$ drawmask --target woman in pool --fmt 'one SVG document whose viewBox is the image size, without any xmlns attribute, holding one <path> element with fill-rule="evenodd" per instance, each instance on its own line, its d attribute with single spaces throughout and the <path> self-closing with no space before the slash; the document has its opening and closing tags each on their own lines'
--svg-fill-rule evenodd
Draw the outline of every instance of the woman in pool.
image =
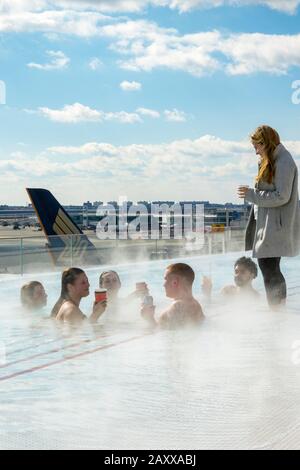
<svg viewBox="0 0 300 470">
<path fill-rule="evenodd" d="M 43 286 L 39 281 L 32 281 L 22 286 L 20 294 L 21 302 L 22 306 L 27 310 L 34 311 L 41 309 L 47 305 L 47 295 Z"/>
<path fill-rule="evenodd" d="M 70 323 L 77 323 L 88 318 L 82 313 L 79 307 L 81 299 L 89 295 L 89 289 L 90 285 L 87 277 L 84 271 L 78 268 L 71 268 L 64 271 L 62 275 L 61 296 L 53 308 L 51 314 L 51 316 L 58 320 Z M 94 303 L 92 313 L 88 320 L 92 323 L 96 323 L 99 317 L 102 315 L 106 308 L 106 300 L 98 303 Z"/>
<path fill-rule="evenodd" d="M 102 272 L 99 279 L 99 287 L 107 290 L 107 297 L 109 304 L 113 304 L 117 303 L 118 299 L 118 295 L 121 287 L 121 282 L 118 274 L 114 271 L 105 271 L 107 272 Z"/>
<path fill-rule="evenodd" d="M 142 298 L 149 294 L 148 288 L 146 283 L 139 283 L 140 287 L 124 299 L 119 299 L 119 292 L 122 286 L 120 278 L 117 272 L 111 270 L 101 273 L 99 280 L 99 287 L 107 290 L 107 294 L 108 306 L 111 310 L 117 311 L 121 305 L 126 305 L 126 302 L 131 301 L 138 298 Z"/>
<path fill-rule="evenodd" d="M 300 222 L 298 184 L 298 172 L 297 167 L 291 155 L 282 144 L 277 131 L 268 126 L 264 125 L 257 128 L 251 136 L 251 140 L 257 155 L 259 155 L 259 168 L 254 189 L 241 185 L 238 190 L 238 196 L 253 204 L 246 232 L 246 250 L 253 250 L 253 257 L 258 258 L 258 263 L 263 276 L 268 302 L 271 308 L 285 303 L 287 292 L 285 279 L 280 269 L 280 262 L 282 257 L 294 257 L 300 252 Z"/>
</svg>

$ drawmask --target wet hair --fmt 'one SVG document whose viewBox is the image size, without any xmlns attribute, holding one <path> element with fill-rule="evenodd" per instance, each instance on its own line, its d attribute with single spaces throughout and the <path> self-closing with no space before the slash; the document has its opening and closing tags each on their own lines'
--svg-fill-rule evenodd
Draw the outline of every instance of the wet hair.
<svg viewBox="0 0 300 470">
<path fill-rule="evenodd" d="M 245 257 L 241 257 L 236 262 L 235 261 L 234 268 L 237 266 L 244 266 L 253 276 L 255 278 L 257 277 L 258 271 L 256 263 L 250 258 Z"/>
<path fill-rule="evenodd" d="M 102 288 L 103 286 L 104 276 L 108 274 L 111 274 L 112 273 L 116 275 L 120 283 L 121 283 L 118 273 L 115 271 L 112 270 L 108 271 L 102 272 L 99 278 L 99 287 Z"/>
<path fill-rule="evenodd" d="M 68 291 L 68 286 L 69 284 L 73 285 L 78 277 L 79 275 L 84 274 L 83 270 L 79 268 L 71 268 L 64 270 L 62 274 L 61 285 L 61 292 L 60 296 L 58 300 L 54 306 L 51 312 L 51 317 L 56 317 L 62 305 L 65 300 L 70 300 L 70 297 Z"/>
<path fill-rule="evenodd" d="M 38 281 L 31 281 L 21 287 L 20 296 L 20 298 L 22 306 L 26 307 L 30 307 L 32 304 L 34 292 L 35 288 L 39 286 L 43 287 L 43 285 Z"/>
<path fill-rule="evenodd" d="M 195 278 L 195 274 L 192 268 L 188 265 L 184 263 L 177 263 L 170 265 L 166 268 L 169 274 L 173 274 L 181 277 L 185 279 L 188 284 L 191 285 L 193 284 Z"/>
<path fill-rule="evenodd" d="M 260 145 L 264 146 L 264 150 L 257 178 L 256 179 L 257 182 L 262 181 L 272 183 L 274 179 L 275 175 L 275 171 L 274 152 L 276 148 L 280 143 L 280 138 L 278 132 L 274 129 L 266 125 L 262 125 L 257 128 L 251 136 L 251 140 L 253 144 Z"/>
</svg>

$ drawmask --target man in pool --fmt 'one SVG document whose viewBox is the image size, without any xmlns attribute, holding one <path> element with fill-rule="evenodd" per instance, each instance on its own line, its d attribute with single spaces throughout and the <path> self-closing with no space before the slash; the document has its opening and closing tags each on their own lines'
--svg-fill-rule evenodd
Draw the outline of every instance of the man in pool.
<svg viewBox="0 0 300 470">
<path fill-rule="evenodd" d="M 221 293 L 222 296 L 228 299 L 238 298 L 257 299 L 259 295 L 258 291 L 254 288 L 252 284 L 253 280 L 257 277 L 258 272 L 256 263 L 250 258 L 242 257 L 235 262 L 234 267 L 234 279 L 235 285 L 228 285 L 222 288 Z M 211 298 L 212 286 L 212 282 L 210 278 L 204 276 L 202 282 L 202 291 L 206 298 Z"/>
<path fill-rule="evenodd" d="M 22 286 L 20 294 L 21 302 L 22 306 L 27 310 L 36 311 L 41 309 L 47 305 L 47 295 L 43 286 L 40 282 L 36 281 L 32 281 Z"/>
<path fill-rule="evenodd" d="M 167 268 L 164 275 L 164 284 L 165 292 L 167 297 L 173 299 L 172 304 L 164 311 L 160 314 L 157 320 L 155 318 L 155 306 L 151 305 L 142 305 L 141 310 L 141 315 L 153 326 L 159 326 L 163 328 L 176 327 L 198 324 L 204 317 L 202 309 L 200 304 L 193 296 L 192 288 L 195 277 L 194 271 L 189 265 L 182 263 L 177 263 L 169 266 Z"/>
</svg>

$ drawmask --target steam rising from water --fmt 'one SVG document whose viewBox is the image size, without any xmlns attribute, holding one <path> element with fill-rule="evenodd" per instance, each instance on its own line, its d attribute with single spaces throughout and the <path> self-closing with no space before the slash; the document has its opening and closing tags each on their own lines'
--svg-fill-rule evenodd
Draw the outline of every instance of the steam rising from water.
<svg viewBox="0 0 300 470">
<path fill-rule="evenodd" d="M 290 287 L 288 309 L 284 312 L 276 313 L 268 311 L 263 294 L 260 305 L 248 303 L 225 305 L 218 300 L 217 293 L 224 284 L 231 283 L 233 263 L 238 254 L 225 257 L 205 257 L 188 260 L 196 272 L 195 293 L 201 302 L 200 292 L 201 274 L 209 274 L 210 266 L 214 283 L 215 302 L 205 308 L 206 320 L 199 328 L 176 331 L 161 331 L 151 334 L 139 316 L 139 305 L 129 308 L 124 307 L 117 317 L 103 317 L 95 330 L 89 325 L 74 332 L 57 330 L 47 316 L 59 294 L 60 277 L 55 274 L 40 277 L 49 295 L 49 308 L 42 314 L 25 315 L 19 308 L 19 288 L 24 281 L 18 279 L 0 284 L 1 302 L 0 323 L 0 340 L 6 344 L 7 360 L 19 361 L 41 352 L 45 355 L 0 370 L 1 413 L 3 424 L 0 439 L 0 448 L 100 448 L 111 449 L 146 448 L 150 449 L 207 448 L 299 448 L 299 392 L 300 370 L 297 361 L 297 342 L 300 338 L 299 295 L 296 260 L 289 260 L 284 267 Z M 170 261 L 138 264 L 112 268 L 119 272 L 123 286 L 119 296 L 124 297 L 134 289 L 135 282 L 147 281 L 159 311 L 167 303 L 162 286 L 164 269 Z M 88 352 L 97 348 L 97 352 L 48 367 L 48 363 L 77 353 Z M 3 376 L 42 365 L 46 368 L 1 382 Z M 99 269 L 91 269 L 88 273 L 92 291 L 98 285 Z M 92 297 L 82 302 L 82 310 L 87 314 L 91 309 Z M 263 292 L 261 278 L 255 285 Z M 56 347 L 57 352 L 49 354 Z"/>
</svg>

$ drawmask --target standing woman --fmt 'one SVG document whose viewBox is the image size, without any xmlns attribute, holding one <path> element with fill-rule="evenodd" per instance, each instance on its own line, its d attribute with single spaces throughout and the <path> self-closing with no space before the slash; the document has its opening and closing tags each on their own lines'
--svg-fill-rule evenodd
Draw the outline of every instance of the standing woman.
<svg viewBox="0 0 300 470">
<path fill-rule="evenodd" d="M 251 136 L 251 140 L 256 152 L 260 156 L 258 173 L 254 189 L 241 185 L 238 190 L 238 196 L 253 204 L 246 230 L 246 250 L 253 250 L 253 257 L 258 259 L 258 263 L 263 276 L 268 302 L 271 307 L 285 304 L 287 294 L 286 281 L 280 269 L 280 262 L 282 257 L 294 257 L 300 252 L 300 220 L 298 186 L 298 172 L 297 167 L 290 153 L 281 143 L 277 131 L 268 126 L 264 125 L 257 128 Z"/>
</svg>

